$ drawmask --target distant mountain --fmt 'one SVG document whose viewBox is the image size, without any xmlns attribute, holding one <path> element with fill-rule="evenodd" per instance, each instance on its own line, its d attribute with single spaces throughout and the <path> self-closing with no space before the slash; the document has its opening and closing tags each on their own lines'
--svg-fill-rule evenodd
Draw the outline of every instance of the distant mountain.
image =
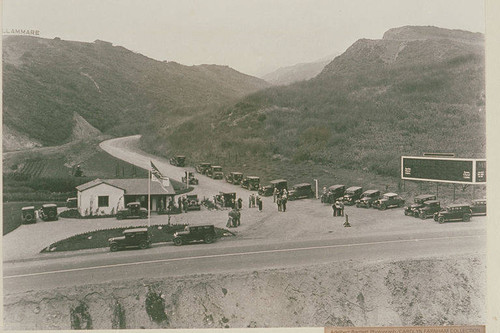
<svg viewBox="0 0 500 333">
<path fill-rule="evenodd" d="M 261 78 L 270 83 L 274 85 L 287 85 L 296 82 L 310 79 L 314 77 L 320 73 L 328 63 L 332 61 L 333 57 L 329 58 L 331 59 L 307 63 L 301 63 L 291 66 L 286 67 L 282 67 L 276 70 L 261 77 Z"/>
<path fill-rule="evenodd" d="M 114 134 L 130 134 L 139 132 L 149 117 L 164 118 L 180 109 L 210 104 L 219 105 L 269 86 L 265 81 L 238 72 L 226 66 L 207 65 L 195 66 L 186 66 L 173 62 L 160 62 L 107 42 L 99 41 L 88 43 L 61 40 L 57 38 L 52 40 L 26 36 L 9 36 L 3 38 L 3 123 L 10 133 L 17 133 L 33 142 L 25 145 L 55 145 L 70 141 L 75 134 L 73 129 L 83 124 L 82 119 L 97 131 Z"/>
<path fill-rule="evenodd" d="M 209 160 L 215 156 L 238 156 L 239 163 L 249 165 L 266 165 L 267 161 L 279 159 L 288 167 L 290 163 L 299 163 L 294 175 L 300 174 L 301 163 L 332 165 L 340 168 L 369 170 L 384 175 L 398 176 L 400 155 L 419 155 L 425 152 L 452 152 L 462 157 L 485 157 L 485 121 L 484 36 L 480 34 L 432 27 L 403 27 L 389 30 L 380 40 L 361 39 L 327 65 L 315 78 L 285 86 L 267 88 L 243 98 L 232 106 L 217 110 L 160 133 L 154 126 L 144 140 L 145 146 L 155 147 L 156 152 L 181 151 L 200 160 Z M 195 143 L 181 139 L 196 134 L 197 139 Z"/>
</svg>

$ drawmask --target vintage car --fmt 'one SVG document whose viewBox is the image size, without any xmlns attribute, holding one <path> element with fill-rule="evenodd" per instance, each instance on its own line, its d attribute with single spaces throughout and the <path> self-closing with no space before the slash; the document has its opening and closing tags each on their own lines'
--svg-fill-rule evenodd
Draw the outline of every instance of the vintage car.
<svg viewBox="0 0 500 333">
<path fill-rule="evenodd" d="M 341 199 L 341 200 L 344 204 L 345 205 L 354 205 L 356 201 L 357 200 L 361 198 L 361 195 L 363 191 L 363 188 L 358 186 L 353 186 L 348 188 L 347 188 L 344 195 Z"/>
<path fill-rule="evenodd" d="M 207 171 L 211 169 L 211 164 L 209 163 L 201 163 L 197 165 L 196 168 L 195 168 L 198 173 L 206 175 Z"/>
<path fill-rule="evenodd" d="M 195 241 L 203 241 L 208 244 L 212 243 L 216 238 L 215 228 L 214 225 L 201 225 L 199 226 L 186 226 L 184 230 L 174 233 L 173 241 L 175 245 L 180 246 L 180 245 Z"/>
<path fill-rule="evenodd" d="M 422 219 L 425 219 L 429 217 L 433 217 L 435 213 L 439 212 L 441 210 L 441 206 L 439 201 L 435 200 L 428 200 L 423 203 L 421 207 L 419 207 L 416 211 L 412 212 L 414 217 L 418 217 Z"/>
<path fill-rule="evenodd" d="M 169 159 L 170 164 L 176 166 L 180 167 L 184 167 L 185 165 L 185 161 L 186 157 L 182 155 L 177 155 Z"/>
<path fill-rule="evenodd" d="M 129 203 L 128 203 L 125 209 L 121 209 L 117 211 L 116 218 L 119 220 L 127 218 L 140 218 L 144 219 L 148 217 L 148 210 L 144 208 L 142 208 L 139 202 L 131 202 Z"/>
<path fill-rule="evenodd" d="M 472 214 L 471 207 L 467 204 L 455 204 L 449 206 L 438 212 L 434 213 L 434 220 L 440 223 L 451 221 L 462 221 L 466 222 L 470 221 Z"/>
<path fill-rule="evenodd" d="M 288 190 L 287 183 L 287 181 L 283 179 L 278 179 L 270 182 L 270 185 L 268 185 L 260 187 L 258 191 L 259 195 L 265 196 L 269 196 L 273 195 L 274 188 L 276 188 L 280 191 L 284 189 Z"/>
<path fill-rule="evenodd" d="M 245 188 L 249 190 L 258 190 L 259 188 L 260 182 L 260 178 L 255 176 L 247 176 L 242 180 L 241 187 Z"/>
<path fill-rule="evenodd" d="M 216 202 L 216 204 L 222 207 L 229 207 L 234 208 L 234 207 L 236 203 L 236 193 L 232 192 L 228 193 L 219 192 L 219 194 L 215 196 Z"/>
<path fill-rule="evenodd" d="M 328 188 L 326 192 L 321 195 L 321 202 L 323 203 L 327 203 L 331 204 L 335 202 L 338 199 L 344 196 L 346 187 L 344 186 L 346 185 L 333 185 Z"/>
<path fill-rule="evenodd" d="M 224 175 L 222 171 L 222 167 L 220 166 L 211 166 L 211 167 L 206 173 L 207 176 L 213 179 L 223 179 L 224 177 Z"/>
<path fill-rule="evenodd" d="M 188 185 L 197 185 L 199 184 L 199 180 L 195 177 L 193 172 L 191 172 L 185 171 L 185 175 L 181 178 L 183 184 L 186 184 L 186 178 L 189 177 L 189 181 Z"/>
<path fill-rule="evenodd" d="M 472 201 L 470 207 L 471 207 L 472 215 L 472 216 L 476 216 L 485 215 L 487 214 L 486 206 L 487 200 L 485 199 L 476 199 Z"/>
<path fill-rule="evenodd" d="M 369 208 L 371 207 L 373 202 L 380 198 L 380 191 L 378 190 L 367 190 L 361 194 L 361 198 L 357 200 L 356 201 L 356 207 L 360 207 Z"/>
<path fill-rule="evenodd" d="M 127 229 L 122 232 L 122 236 L 110 238 L 108 240 L 110 251 L 114 252 L 120 249 L 131 247 L 137 247 L 141 249 L 145 249 L 151 246 L 151 238 L 147 228 L 135 228 L 133 229 Z"/>
<path fill-rule="evenodd" d="M 243 177 L 243 173 L 239 172 L 231 172 L 227 175 L 226 176 L 226 180 L 227 182 L 235 185 L 239 185 L 242 183 Z"/>
<path fill-rule="evenodd" d="M 307 183 L 300 183 L 302 184 L 297 184 L 292 187 L 288 194 L 288 200 L 294 200 L 308 198 L 312 198 L 314 197 L 314 193 L 312 189 L 311 184 Z"/>
<path fill-rule="evenodd" d="M 380 199 L 373 201 L 372 206 L 380 210 L 384 210 L 388 208 L 401 207 L 404 205 L 404 199 L 401 198 L 398 194 L 394 193 L 384 193 Z"/>
<path fill-rule="evenodd" d="M 414 215 L 416 211 L 420 208 L 424 206 L 424 202 L 427 201 L 432 200 L 436 200 L 436 195 L 428 194 L 424 194 L 415 197 L 414 200 L 413 204 L 409 205 L 404 208 L 404 213 L 406 216 L 410 216 Z"/>
<path fill-rule="evenodd" d="M 187 200 L 187 210 L 201 210 L 201 206 L 199 202 L 198 197 L 196 194 L 189 194 L 186 196 Z"/>
<path fill-rule="evenodd" d="M 66 201 L 66 207 L 69 208 L 77 208 L 77 198 L 75 197 L 71 197 L 73 198 L 68 198 Z"/>
<path fill-rule="evenodd" d="M 21 207 L 22 219 L 23 224 L 27 224 L 36 223 L 35 207 L 33 206 L 31 206 Z"/>
<path fill-rule="evenodd" d="M 38 211 L 38 216 L 44 221 L 53 221 L 58 220 L 57 208 L 57 204 L 43 204 L 41 208 Z"/>
</svg>

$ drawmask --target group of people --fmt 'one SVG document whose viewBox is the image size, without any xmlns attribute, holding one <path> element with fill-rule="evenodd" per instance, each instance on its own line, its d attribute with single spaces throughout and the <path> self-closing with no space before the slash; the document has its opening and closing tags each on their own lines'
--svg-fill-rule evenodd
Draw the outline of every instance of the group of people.
<svg viewBox="0 0 500 333">
<path fill-rule="evenodd" d="M 228 220 L 226 224 L 226 227 L 231 228 L 240 226 L 241 222 L 241 213 L 239 209 L 235 208 L 233 208 L 228 214 Z"/>
<path fill-rule="evenodd" d="M 259 196 L 252 193 L 249 197 L 249 208 L 253 208 L 258 207 L 259 212 L 263 211 L 262 210 L 263 205 L 262 200 Z"/>
<path fill-rule="evenodd" d="M 219 205 L 221 208 L 228 207 L 232 209 L 242 209 L 243 204 L 243 200 L 241 198 L 235 199 L 235 197 L 230 198 L 228 202 L 222 193 L 214 196 L 213 201 L 216 209 L 217 209 Z"/>
<path fill-rule="evenodd" d="M 332 206 L 333 211 L 333 215 L 334 217 L 339 216 L 344 216 L 344 205 L 342 201 L 338 200 L 336 200 L 334 204 Z"/>
<path fill-rule="evenodd" d="M 279 190 L 279 189 L 275 187 L 273 191 L 273 197 L 274 201 L 277 205 L 278 209 L 278 211 L 285 212 L 286 210 L 286 206 L 288 199 L 288 192 L 286 188 Z"/>
</svg>

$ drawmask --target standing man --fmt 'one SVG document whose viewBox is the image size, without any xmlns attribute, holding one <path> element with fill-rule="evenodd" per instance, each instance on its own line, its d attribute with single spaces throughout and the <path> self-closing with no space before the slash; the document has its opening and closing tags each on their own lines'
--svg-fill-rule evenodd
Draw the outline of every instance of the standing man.
<svg viewBox="0 0 500 333">
<path fill-rule="evenodd" d="M 344 216 L 344 207 L 345 207 L 342 201 L 338 201 L 339 203 L 340 216 Z"/>
<path fill-rule="evenodd" d="M 248 204 L 250 209 L 252 206 L 252 194 L 250 194 L 249 197 L 249 203 Z"/>
<path fill-rule="evenodd" d="M 273 193 L 273 202 L 277 203 L 276 202 L 278 194 L 278 189 L 275 187 L 274 186 Z"/>
<path fill-rule="evenodd" d="M 262 204 L 263 206 L 262 200 L 258 195 L 257 198 L 256 197 L 259 212 L 262 212 Z"/>
<path fill-rule="evenodd" d="M 242 199 L 240 198 L 239 197 L 237 201 L 238 205 L 238 209 L 240 209 L 241 211 L 242 207 Z"/>
<path fill-rule="evenodd" d="M 336 205 L 334 202 L 332 205 L 333 215 L 333 217 L 336 217 L 337 215 L 337 210 Z"/>
<path fill-rule="evenodd" d="M 277 206 L 278 207 L 278 211 L 282 211 L 282 201 L 281 197 L 278 196 L 276 200 Z"/>
<path fill-rule="evenodd" d="M 286 212 L 286 207 L 287 199 L 286 195 L 284 195 L 281 200 L 283 201 L 281 201 L 282 203 L 282 211 L 285 212 Z"/>
</svg>

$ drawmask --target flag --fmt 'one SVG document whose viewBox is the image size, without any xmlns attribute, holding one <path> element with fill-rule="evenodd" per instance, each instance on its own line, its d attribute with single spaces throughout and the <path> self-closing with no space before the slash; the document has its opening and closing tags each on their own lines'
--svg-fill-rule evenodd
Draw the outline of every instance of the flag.
<svg viewBox="0 0 500 333">
<path fill-rule="evenodd" d="M 151 180 L 156 182 L 160 183 L 161 187 L 166 191 L 167 191 L 166 187 L 170 187 L 170 181 L 168 177 L 164 177 L 158 169 L 153 163 L 154 162 L 150 161 L 151 165 Z"/>
</svg>

